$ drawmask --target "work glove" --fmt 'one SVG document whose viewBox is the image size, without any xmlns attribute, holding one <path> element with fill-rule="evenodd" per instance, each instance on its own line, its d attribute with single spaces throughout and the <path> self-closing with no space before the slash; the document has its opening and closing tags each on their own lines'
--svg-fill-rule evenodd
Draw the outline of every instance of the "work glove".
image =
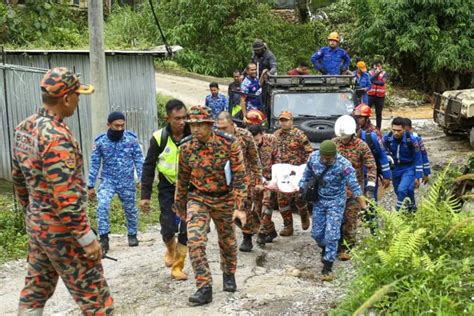
<svg viewBox="0 0 474 316">
<path fill-rule="evenodd" d="M 322 75 L 326 75 L 327 73 L 327 71 L 323 66 L 320 70 L 320 71 Z"/>
<path fill-rule="evenodd" d="M 348 69 L 347 67 L 341 66 L 340 68 L 340 72 L 341 74 L 345 73 Z"/>
</svg>

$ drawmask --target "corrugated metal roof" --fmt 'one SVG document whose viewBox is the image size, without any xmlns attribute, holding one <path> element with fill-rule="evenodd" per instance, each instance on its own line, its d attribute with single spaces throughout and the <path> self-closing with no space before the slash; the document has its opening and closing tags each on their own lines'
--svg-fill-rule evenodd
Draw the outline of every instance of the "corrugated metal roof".
<svg viewBox="0 0 474 316">
<path fill-rule="evenodd" d="M 74 50 L 65 50 L 33 49 L 7 49 L 4 51 L 8 54 L 23 54 L 34 55 L 61 54 L 89 54 L 89 50 L 84 49 Z M 153 48 L 142 50 L 105 50 L 105 55 L 142 55 L 163 56 L 167 56 L 167 51 L 165 46 L 161 45 Z M 171 46 L 172 52 L 175 53 L 183 48 L 179 45 L 175 45 Z"/>
<path fill-rule="evenodd" d="M 146 154 L 151 135 L 158 127 L 158 120 L 156 106 L 156 98 L 155 75 L 152 55 L 118 54 L 106 56 L 107 75 L 109 90 L 109 111 L 123 111 L 127 119 L 127 129 L 134 131 L 137 134 Z M 12 139 L 14 128 L 23 120 L 32 115 L 41 104 L 41 91 L 39 85 L 43 73 L 25 72 L 17 69 L 0 70 L 0 178 L 11 179 L 10 172 L 10 154 L 8 144 L 8 130 Z M 48 55 L 28 54 L 13 54 L 7 53 L 7 60 L 8 64 L 21 65 L 37 68 L 48 69 L 58 66 L 65 66 L 81 74 L 81 81 L 90 82 L 90 75 L 89 56 L 85 54 L 52 54 Z M 98 135 L 92 135 L 91 121 L 90 119 L 94 112 L 91 108 L 89 96 L 81 96 L 78 109 L 74 115 L 66 120 L 76 138 L 80 142 L 85 162 L 85 176 L 88 172 L 89 160 L 94 139 Z M 6 76 L 7 98 L 4 97 L 4 75 Z M 8 104 L 8 111 L 9 127 L 7 124 L 6 100 Z M 104 133 L 107 129 L 106 122 L 104 122 Z"/>
</svg>

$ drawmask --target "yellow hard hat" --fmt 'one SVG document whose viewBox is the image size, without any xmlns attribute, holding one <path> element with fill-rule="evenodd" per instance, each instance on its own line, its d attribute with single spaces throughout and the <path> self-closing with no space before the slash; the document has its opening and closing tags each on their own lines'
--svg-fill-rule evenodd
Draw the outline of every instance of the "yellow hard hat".
<svg viewBox="0 0 474 316">
<path fill-rule="evenodd" d="M 339 34 L 336 32 L 331 32 L 328 37 L 328 40 L 333 40 L 339 42 Z"/>
</svg>

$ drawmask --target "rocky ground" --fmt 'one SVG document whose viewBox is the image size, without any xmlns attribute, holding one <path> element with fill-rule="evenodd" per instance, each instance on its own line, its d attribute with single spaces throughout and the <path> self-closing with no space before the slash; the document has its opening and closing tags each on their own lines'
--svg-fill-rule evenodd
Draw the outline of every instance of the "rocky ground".
<svg viewBox="0 0 474 316">
<path fill-rule="evenodd" d="M 296 233 L 294 237 L 286 238 L 279 237 L 271 244 L 262 249 L 256 247 L 251 253 L 239 253 L 237 279 L 238 289 L 236 293 L 222 293 L 222 278 L 219 268 L 219 258 L 216 233 L 214 228 L 209 236 L 208 253 L 214 277 L 214 301 L 209 305 L 195 308 L 188 305 L 187 298 L 194 290 L 192 270 L 187 259 L 185 269 L 190 275 L 190 280 L 182 282 L 172 281 L 169 276 L 169 269 L 164 266 L 163 259 L 164 247 L 159 232 L 159 225 L 153 227 L 139 236 L 141 243 L 139 247 L 129 248 L 126 244 L 126 236 L 112 235 L 110 256 L 118 258 L 117 262 L 104 260 L 105 273 L 114 297 L 117 315 L 220 315 L 224 314 L 247 315 L 325 315 L 342 299 L 346 292 L 346 286 L 354 272 L 350 262 L 337 262 L 335 266 L 338 277 L 333 283 L 323 283 L 319 280 L 321 268 L 320 256 L 308 231 L 302 232 L 299 217 L 295 216 Z M 384 126 L 388 126 L 391 117 L 402 115 L 417 118 L 414 122 L 415 130 L 423 136 L 430 156 L 433 169 L 440 170 L 451 160 L 454 164 L 461 163 L 472 150 L 464 137 L 446 137 L 439 128 L 433 124 L 429 116 L 430 111 L 427 106 L 421 106 L 416 109 L 408 108 L 398 108 L 386 111 Z M 17 311 L 17 304 L 19 293 L 22 287 L 26 264 L 24 260 L 9 261 L 0 266 L 0 315 L 14 315 Z M 157 91 L 163 94 L 180 98 L 188 104 L 201 104 L 208 92 L 208 82 L 199 80 L 162 74 L 157 74 Z M 45 314 L 68 315 L 76 315 L 80 314 L 76 305 L 61 282 L 46 307 Z M 395 197 L 391 189 L 386 192 L 382 204 L 389 208 L 395 206 Z M 281 217 L 275 211 L 274 218 L 278 228 L 282 225 Z M 423 186 L 418 192 L 419 197 L 426 191 L 427 186 Z M 226 94 L 226 87 L 221 85 L 221 92 Z M 363 228 L 361 234 L 368 233 Z M 242 236 L 238 231 L 238 241 Z"/>
</svg>

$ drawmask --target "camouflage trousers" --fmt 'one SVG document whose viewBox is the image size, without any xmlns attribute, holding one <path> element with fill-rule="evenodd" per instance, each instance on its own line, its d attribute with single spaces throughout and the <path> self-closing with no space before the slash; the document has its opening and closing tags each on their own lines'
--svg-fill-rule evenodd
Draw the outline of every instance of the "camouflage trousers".
<svg viewBox="0 0 474 316">
<path fill-rule="evenodd" d="M 330 198 L 322 198 L 314 204 L 312 216 L 312 226 L 311 237 L 317 242 L 318 246 L 325 250 L 323 259 L 330 262 L 335 262 L 338 247 L 338 243 L 341 238 L 341 225 L 343 220 L 343 216 L 346 198 L 346 195 Z"/>
<path fill-rule="evenodd" d="M 52 238 L 46 243 L 31 236 L 29 244 L 27 275 L 25 279 L 25 286 L 21 292 L 19 306 L 19 314 L 28 312 L 41 311 L 49 298 L 54 294 L 59 275 L 84 315 L 113 315 L 113 302 L 108 285 L 105 279 L 102 264 L 85 258 L 83 248 L 77 243 L 73 237 Z"/>
<path fill-rule="evenodd" d="M 343 220 L 342 229 L 341 228 L 342 233 L 342 237 L 340 241 L 341 247 L 350 248 L 354 246 L 356 242 L 356 236 L 358 219 L 359 213 L 361 209 L 360 205 L 355 198 L 348 198 L 346 203 Z"/>
<path fill-rule="evenodd" d="M 278 200 L 279 210 L 284 222 L 284 226 L 293 226 L 293 220 L 291 206 L 291 202 L 293 198 L 297 208 L 300 215 L 309 212 L 308 210 L 306 201 L 299 198 L 299 193 L 284 194 L 286 193 L 278 193 L 277 198 Z"/>
<path fill-rule="evenodd" d="M 268 190 L 261 191 L 254 191 L 254 209 L 260 220 L 260 225 L 258 233 L 263 234 L 269 234 L 275 230 L 275 226 L 272 220 L 273 205 L 272 200 L 276 200 L 276 193 Z"/>
<path fill-rule="evenodd" d="M 254 199 L 255 191 L 254 186 L 249 185 L 247 192 L 248 192 L 247 197 L 244 201 L 244 209 L 247 215 L 247 220 L 245 225 L 241 229 L 243 233 L 248 234 L 252 234 L 252 235 L 257 233 L 259 228 L 260 218 L 259 214 L 256 211 L 254 205 Z"/>
<path fill-rule="evenodd" d="M 207 237 L 208 228 L 212 219 L 216 227 L 220 252 L 221 270 L 226 273 L 235 273 L 237 262 L 237 244 L 235 234 L 235 228 L 232 219 L 234 208 L 234 199 L 231 194 L 221 197 L 216 197 L 204 196 L 197 192 L 192 192 L 188 194 L 187 210 L 187 224 L 188 244 L 189 254 L 195 276 L 196 284 L 198 288 L 208 285 L 212 285 L 212 277 L 206 253 Z"/>
</svg>

